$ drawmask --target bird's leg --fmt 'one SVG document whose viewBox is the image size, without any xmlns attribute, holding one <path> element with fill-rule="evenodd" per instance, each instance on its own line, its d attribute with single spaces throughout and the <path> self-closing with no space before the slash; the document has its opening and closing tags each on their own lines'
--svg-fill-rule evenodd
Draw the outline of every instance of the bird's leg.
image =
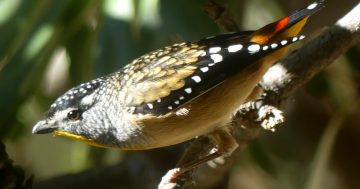
<svg viewBox="0 0 360 189">
<path fill-rule="evenodd" d="M 191 162 L 184 165 L 180 166 L 180 174 L 188 171 L 193 169 L 198 166 L 209 161 L 225 155 L 226 156 L 231 155 L 231 154 L 238 146 L 237 142 L 236 141 L 229 131 L 228 128 L 225 127 L 208 134 L 208 136 L 214 145 L 215 147 L 211 152 L 211 153 L 197 160 Z"/>
<path fill-rule="evenodd" d="M 172 184 L 178 176 L 184 173 L 193 169 L 202 164 L 220 157 L 225 156 L 231 155 L 231 154 L 238 146 L 237 142 L 236 141 L 229 131 L 227 127 L 223 127 L 223 128 L 217 130 L 209 134 L 208 135 L 208 136 L 214 145 L 215 146 L 215 150 L 211 150 L 212 153 L 209 154 L 201 158 L 180 166 L 177 168 L 172 169 L 169 171 L 167 173 L 162 179 L 161 184 L 160 182 L 159 188 L 163 188 L 161 186 Z"/>
</svg>

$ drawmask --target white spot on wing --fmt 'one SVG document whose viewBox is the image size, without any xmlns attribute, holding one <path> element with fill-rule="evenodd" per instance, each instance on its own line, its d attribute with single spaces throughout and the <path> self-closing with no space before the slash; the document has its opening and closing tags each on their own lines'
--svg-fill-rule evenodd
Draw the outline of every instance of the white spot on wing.
<svg viewBox="0 0 360 189">
<path fill-rule="evenodd" d="M 210 56 L 211 58 L 214 62 L 215 63 L 221 62 L 223 59 L 223 57 L 219 54 L 213 54 Z"/>
<path fill-rule="evenodd" d="M 212 47 L 209 49 L 209 53 L 219 53 L 217 52 L 221 51 L 221 47 Z"/>
<path fill-rule="evenodd" d="M 319 5 L 317 4 L 319 3 L 315 2 L 311 4 L 306 8 L 310 10 L 311 10 L 317 7 Z"/>
<path fill-rule="evenodd" d="M 180 96 L 179 99 L 179 100 L 183 100 L 184 98 L 184 96 Z"/>
<path fill-rule="evenodd" d="M 273 49 L 278 47 L 278 44 L 274 43 L 272 45 L 271 43 L 271 48 L 273 48 Z"/>
<path fill-rule="evenodd" d="M 177 104 L 181 103 L 178 101 L 173 102 L 176 104 Z"/>
<path fill-rule="evenodd" d="M 263 46 L 262 50 L 265 51 L 269 49 L 269 46 Z"/>
<path fill-rule="evenodd" d="M 149 103 L 146 105 L 150 108 L 148 109 L 153 109 L 153 104 Z"/>
<path fill-rule="evenodd" d="M 281 45 L 285 45 L 289 42 L 287 40 L 283 40 L 279 43 L 281 43 Z"/>
<path fill-rule="evenodd" d="M 201 77 L 196 75 L 197 76 L 193 76 L 192 79 L 193 80 L 197 83 L 200 83 L 201 81 Z"/>
<path fill-rule="evenodd" d="M 228 52 L 233 53 L 231 52 L 236 52 L 242 49 L 243 45 L 239 44 L 235 44 L 237 45 L 232 45 L 228 47 Z"/>
<path fill-rule="evenodd" d="M 204 73 L 208 71 L 210 69 L 207 67 L 203 67 L 199 69 Z"/>
<path fill-rule="evenodd" d="M 247 47 L 249 48 L 247 48 L 250 54 L 251 53 L 255 53 L 259 51 L 261 47 L 259 47 L 261 46 L 257 44 L 253 44 L 249 46 Z"/>
<path fill-rule="evenodd" d="M 299 40 L 301 40 L 305 38 L 304 34 L 303 36 L 302 34 L 299 38 Z"/>
<path fill-rule="evenodd" d="M 168 106 L 168 109 L 171 110 L 173 109 L 172 106 Z"/>
<path fill-rule="evenodd" d="M 192 92 L 192 88 L 186 88 L 185 91 L 186 93 L 191 94 Z"/>
<path fill-rule="evenodd" d="M 298 37 L 293 37 L 292 40 L 292 42 L 296 42 L 298 39 Z"/>
</svg>

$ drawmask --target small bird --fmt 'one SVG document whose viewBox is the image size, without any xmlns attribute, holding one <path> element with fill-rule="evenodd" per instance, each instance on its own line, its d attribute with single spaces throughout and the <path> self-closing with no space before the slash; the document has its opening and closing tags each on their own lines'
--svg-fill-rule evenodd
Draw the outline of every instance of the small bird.
<svg viewBox="0 0 360 189">
<path fill-rule="evenodd" d="M 57 99 L 51 106 L 44 119 L 38 122 L 33 128 L 32 133 L 39 134 L 49 133 L 82 141 L 94 146 L 127 150 L 142 150 L 163 147 L 180 143 L 202 135 L 208 136 L 216 147 L 216 151 L 186 166 L 181 168 L 182 173 L 199 164 L 224 155 L 230 155 L 238 145 L 228 129 L 234 111 L 245 102 L 270 66 L 276 61 L 282 58 L 287 51 L 290 45 L 303 39 L 304 35 L 298 35 L 308 18 L 322 7 L 323 0 L 314 2 L 303 9 L 255 31 L 233 32 L 205 38 L 195 42 L 186 42 L 172 45 L 153 51 L 134 60 L 123 68 L 113 73 L 82 84 L 71 89 Z"/>
</svg>

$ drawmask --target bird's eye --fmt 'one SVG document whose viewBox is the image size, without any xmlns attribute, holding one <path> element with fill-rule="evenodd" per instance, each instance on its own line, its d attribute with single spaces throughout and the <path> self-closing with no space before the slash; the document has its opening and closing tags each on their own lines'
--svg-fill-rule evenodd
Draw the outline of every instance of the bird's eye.
<svg viewBox="0 0 360 189">
<path fill-rule="evenodd" d="M 74 110 L 72 110 L 68 112 L 67 117 L 69 120 L 75 121 L 80 119 L 80 111 L 76 109 Z"/>
</svg>

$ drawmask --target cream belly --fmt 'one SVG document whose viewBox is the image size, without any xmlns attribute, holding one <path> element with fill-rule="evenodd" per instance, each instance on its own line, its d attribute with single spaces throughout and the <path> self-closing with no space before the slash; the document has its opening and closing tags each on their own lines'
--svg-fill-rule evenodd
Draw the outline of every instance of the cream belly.
<svg viewBox="0 0 360 189">
<path fill-rule="evenodd" d="M 187 105 L 189 111 L 188 115 L 178 116 L 173 113 L 162 118 L 152 117 L 147 117 L 138 122 L 138 126 L 141 127 L 141 135 L 146 136 L 151 136 L 148 144 L 144 144 L 143 148 L 147 149 L 167 146 L 183 142 L 191 139 L 196 136 L 203 135 L 222 127 L 229 123 L 233 112 L 243 103 L 251 93 L 256 85 L 262 77 L 267 68 L 268 67 L 259 63 L 254 65 L 250 68 L 246 69 L 247 73 L 239 72 L 238 74 L 224 82 L 205 94 L 199 97 Z"/>
</svg>

